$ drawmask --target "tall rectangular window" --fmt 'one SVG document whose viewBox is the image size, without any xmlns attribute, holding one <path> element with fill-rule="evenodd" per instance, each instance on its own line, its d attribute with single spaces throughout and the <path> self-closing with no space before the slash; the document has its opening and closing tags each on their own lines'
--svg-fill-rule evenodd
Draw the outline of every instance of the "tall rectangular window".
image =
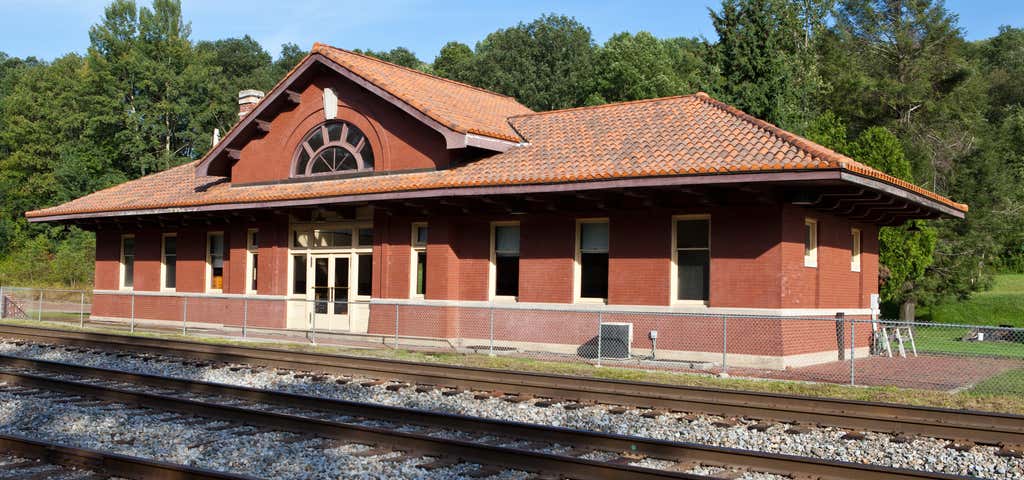
<svg viewBox="0 0 1024 480">
<path fill-rule="evenodd" d="M 578 264 L 577 273 L 578 297 L 582 299 L 606 299 L 608 295 L 609 237 L 609 224 L 607 220 L 587 220 L 579 221 L 578 228 L 577 260 Z"/>
<path fill-rule="evenodd" d="M 135 238 L 131 235 L 125 235 L 121 237 L 121 257 L 120 261 L 121 279 L 121 288 L 133 288 L 134 271 L 135 249 Z"/>
<path fill-rule="evenodd" d="M 247 231 L 247 242 L 246 263 L 247 267 L 246 274 L 246 292 L 254 295 L 257 291 L 258 281 L 259 237 L 259 233 L 257 229 L 251 229 Z"/>
<path fill-rule="evenodd" d="M 162 253 L 162 289 L 173 290 L 176 288 L 176 241 L 177 239 L 175 234 L 167 234 L 163 236 Z"/>
<path fill-rule="evenodd" d="M 809 267 L 817 267 L 818 259 L 818 224 L 816 219 L 805 218 L 804 255 L 804 266 Z"/>
<path fill-rule="evenodd" d="M 357 296 L 370 296 L 372 292 L 372 263 L 373 265 L 372 253 L 361 253 L 357 255 Z"/>
<path fill-rule="evenodd" d="M 426 289 L 427 250 L 428 228 L 426 223 L 414 223 L 412 227 L 412 279 L 411 279 L 413 290 L 412 292 L 414 296 L 424 296 Z"/>
<path fill-rule="evenodd" d="M 709 218 L 682 217 L 675 220 L 674 231 L 674 264 L 676 271 L 676 301 L 694 301 L 707 302 L 709 298 L 710 244 L 710 222 Z"/>
<path fill-rule="evenodd" d="M 857 228 L 853 228 L 851 231 L 851 271 L 856 272 L 861 272 L 861 254 L 862 250 L 861 239 L 861 230 Z"/>
<path fill-rule="evenodd" d="M 207 270 L 208 278 L 207 291 L 222 291 L 223 287 L 224 269 L 224 234 L 221 232 L 208 232 L 207 259 Z"/>
<path fill-rule="evenodd" d="M 518 224 L 494 224 L 492 235 L 492 261 L 493 297 L 517 297 L 519 289 L 520 228 Z"/>
<path fill-rule="evenodd" d="M 298 255 L 292 255 L 292 286 L 291 293 L 294 295 L 307 295 L 307 257 L 304 253 Z"/>
</svg>

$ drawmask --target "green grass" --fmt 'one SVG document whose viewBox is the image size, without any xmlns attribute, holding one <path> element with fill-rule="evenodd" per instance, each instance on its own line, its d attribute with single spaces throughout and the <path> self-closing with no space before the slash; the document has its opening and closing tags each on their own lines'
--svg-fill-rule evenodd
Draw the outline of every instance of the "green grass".
<svg viewBox="0 0 1024 480">
<path fill-rule="evenodd" d="M 977 384 L 966 393 L 973 394 L 986 395 L 993 394 L 1004 394 L 1008 391 L 1014 391 L 1024 395 L 1024 369 L 1014 369 L 989 378 Z"/>
<path fill-rule="evenodd" d="M 940 323 L 972 324 L 981 325 L 1010 325 L 1016 327 L 1024 327 L 1024 274 L 1003 274 L 996 276 L 994 286 L 991 290 L 974 294 L 968 301 L 949 303 L 919 310 L 918 320 Z"/>
<path fill-rule="evenodd" d="M 853 387 L 834 384 L 739 378 L 723 378 L 702 374 L 663 372 L 611 367 L 598 368 L 588 364 L 547 361 L 499 356 L 495 357 L 479 354 L 433 353 L 403 350 L 375 349 L 361 349 L 287 342 L 233 340 L 226 338 L 136 331 L 137 336 L 186 340 L 214 344 L 252 346 L 257 343 L 262 346 L 300 351 L 388 358 L 412 361 L 545 373 L 680 385 L 859 400 L 1024 414 L 1024 371 L 1015 370 L 988 380 L 968 391 L 955 393 L 887 387 Z M 125 335 L 123 329 L 88 327 L 81 329 L 68 323 L 15 320 L 2 320 L 0 324 L 6 324 Z M 1017 385 L 1011 391 L 1007 385 Z"/>
<path fill-rule="evenodd" d="M 933 327 L 917 327 L 914 331 L 914 339 L 919 352 L 926 352 L 973 355 L 995 356 L 1009 358 L 1024 359 L 1024 343 L 1014 342 L 982 342 L 962 341 L 961 338 L 968 333 L 970 329 L 952 327 L 937 326 Z"/>
</svg>

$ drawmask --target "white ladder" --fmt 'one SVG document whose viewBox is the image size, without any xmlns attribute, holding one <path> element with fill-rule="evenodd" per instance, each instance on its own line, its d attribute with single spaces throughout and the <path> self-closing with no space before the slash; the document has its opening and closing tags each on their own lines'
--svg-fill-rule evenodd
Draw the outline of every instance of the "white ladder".
<svg viewBox="0 0 1024 480">
<path fill-rule="evenodd" d="M 888 357 L 893 357 L 893 353 L 889 334 L 889 330 L 891 329 L 897 341 L 898 352 L 901 358 L 907 358 L 907 353 L 904 342 L 909 341 L 909 346 L 914 357 L 917 357 L 916 345 L 914 340 L 912 328 L 909 326 L 882 326 L 882 341 Z"/>
</svg>

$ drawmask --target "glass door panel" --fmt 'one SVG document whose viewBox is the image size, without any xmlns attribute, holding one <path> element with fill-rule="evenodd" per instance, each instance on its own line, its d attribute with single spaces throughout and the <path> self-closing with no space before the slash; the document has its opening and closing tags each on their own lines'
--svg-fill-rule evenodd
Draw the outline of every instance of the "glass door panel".
<svg viewBox="0 0 1024 480">
<path fill-rule="evenodd" d="M 326 314 L 328 310 L 328 304 L 330 303 L 331 287 L 329 283 L 329 258 L 323 257 L 316 257 L 314 260 L 314 296 L 314 312 L 317 314 Z"/>
<path fill-rule="evenodd" d="M 334 257 L 334 264 L 333 305 L 333 313 L 337 315 L 348 314 L 349 286 L 349 258 L 345 256 Z"/>
</svg>

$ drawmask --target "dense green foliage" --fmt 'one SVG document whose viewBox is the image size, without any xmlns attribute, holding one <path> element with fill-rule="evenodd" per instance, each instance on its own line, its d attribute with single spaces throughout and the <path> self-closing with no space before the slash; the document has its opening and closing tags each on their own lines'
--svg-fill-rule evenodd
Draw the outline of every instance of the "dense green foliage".
<svg viewBox="0 0 1024 480">
<path fill-rule="evenodd" d="M 450 41 L 429 64 L 401 46 L 388 51 L 361 51 L 389 61 L 511 95 L 536 111 L 691 93 L 700 90 L 886 172 L 972 205 L 966 221 L 917 222 L 882 231 L 883 296 L 892 306 L 910 301 L 932 306 L 948 299 L 964 299 L 990 285 L 992 271 L 1024 271 L 1024 98 L 1024 30 L 1007 26 L 991 39 L 969 42 L 941 0 L 726 0 L 710 14 L 718 39 L 657 38 L 647 32 L 622 32 L 597 45 L 588 28 L 575 19 L 553 14 L 495 31 L 472 46 Z M 129 0 L 115 0 L 89 33 L 90 47 L 85 57 L 71 54 L 49 62 L 0 56 L 0 283 L 88 283 L 91 251 L 89 234 L 72 229 L 27 224 L 22 216 L 26 210 L 59 203 L 97 189 L 195 159 L 209 147 L 212 129 L 227 130 L 236 118 L 235 93 L 244 88 L 268 89 L 305 54 L 298 46 L 287 44 L 276 62 L 250 37 L 194 42 L 177 0 L 157 0 L 142 9 Z"/>
</svg>

